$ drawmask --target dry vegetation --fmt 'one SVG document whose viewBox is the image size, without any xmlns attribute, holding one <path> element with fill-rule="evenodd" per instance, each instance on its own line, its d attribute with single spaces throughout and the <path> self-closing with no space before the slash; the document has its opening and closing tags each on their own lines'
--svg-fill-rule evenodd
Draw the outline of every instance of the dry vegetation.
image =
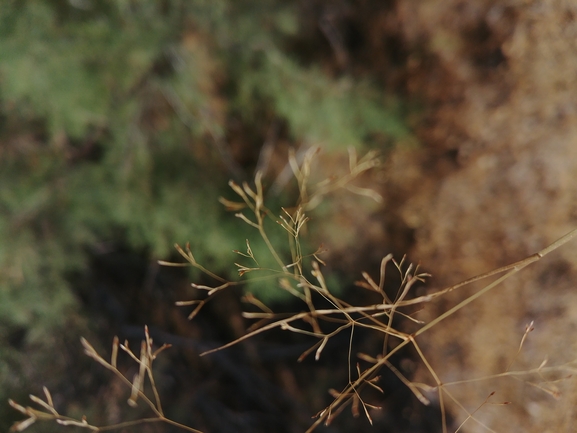
<svg viewBox="0 0 577 433">
<path fill-rule="evenodd" d="M 378 52 L 388 40 L 400 44 L 399 65 L 372 56 L 373 67 L 423 107 L 423 114 L 414 124 L 423 148 L 392 151 L 379 169 L 381 181 L 375 182 L 384 202 L 381 212 L 360 216 L 362 230 L 355 230 L 357 245 L 338 248 L 330 253 L 347 270 L 360 262 L 350 251 L 368 251 L 362 260 L 374 261 L 389 250 L 406 252 L 411 261 L 424 264 L 421 269 L 396 262 L 401 281 L 397 298 L 383 293 L 384 266 L 373 275 L 364 274 L 359 286 L 381 297 L 381 303 L 351 305 L 326 288 L 320 265 L 324 256 L 300 250 L 298 238 L 317 196 L 301 187 L 301 205 L 274 217 L 288 233 L 294 257 L 288 262 L 270 250 L 278 266 L 270 272 L 260 269 L 248 243 L 240 255 L 239 273 L 247 275 L 262 273 L 280 282 L 279 287 L 301 299 L 306 311 L 279 317 L 252 296 L 246 298 L 255 308 L 244 315 L 258 322 L 236 342 L 275 327 L 307 335 L 318 340 L 307 354 L 322 356 L 324 344 L 337 333 L 368 328 L 381 337 L 384 348 L 374 353 L 349 353 L 349 381 L 335 391 L 333 403 L 318 414 L 311 429 L 331 419 L 348 405 L 355 412 L 378 418 L 364 392 L 379 386 L 374 380 L 382 369 L 392 368 L 387 359 L 404 346 L 414 346 L 420 360 L 414 377 L 401 379 L 421 401 L 440 405 L 447 411 L 446 429 L 464 432 L 571 432 L 577 422 L 577 397 L 574 374 L 577 348 L 573 334 L 577 325 L 576 264 L 573 244 L 533 266 L 518 272 L 560 245 L 554 241 L 577 226 L 577 145 L 577 7 L 571 2 L 559 0 L 527 2 L 400 0 L 379 11 L 348 12 L 347 19 L 366 22 L 367 53 Z M 254 187 L 232 184 L 241 201 L 225 203 L 228 207 L 253 212 L 240 217 L 266 238 L 261 221 L 271 215 L 264 206 L 258 177 Z M 38 418 L 57 419 L 47 393 L 46 415 L 15 404 L 32 422 Z M 218 277 L 215 286 L 197 285 L 211 298 L 236 283 Z M 307 184 L 307 170 L 292 164 L 302 187 Z M 186 248 L 179 250 L 189 264 L 205 271 Z M 470 281 L 471 286 L 453 285 L 474 275 L 488 278 L 488 282 Z M 428 289 L 411 287 L 427 273 Z M 354 208 L 336 217 L 355 222 Z M 401 328 L 392 318 L 406 314 Z M 368 161 L 351 159 L 352 169 Z M 355 52 L 344 58 L 355 67 Z M 153 413 L 161 408 L 151 399 Z M 88 348 L 93 359 L 104 359 Z M 163 421 L 161 411 L 152 422 Z M 192 302 L 203 308 L 205 299 Z M 394 263 L 389 255 L 383 262 Z"/>
<path fill-rule="evenodd" d="M 509 405 L 510 401 L 494 402 L 495 391 L 490 392 L 474 408 L 467 408 L 469 402 L 462 401 L 460 393 L 452 390 L 473 385 L 478 391 L 478 383 L 500 384 L 503 379 L 513 379 L 522 385 L 533 386 L 545 394 L 559 398 L 561 383 L 577 370 L 577 358 L 557 365 L 549 365 L 546 359 L 531 367 L 517 368 L 518 358 L 530 333 L 534 331 L 533 321 L 527 325 L 517 350 L 504 359 L 508 363 L 480 377 L 459 376 L 465 379 L 455 379 L 437 370 L 432 342 L 427 338 L 430 330 L 446 326 L 445 320 L 458 315 L 472 303 L 529 265 L 541 259 L 577 236 L 577 228 L 528 258 L 466 280 L 442 290 L 421 295 L 414 295 L 416 285 L 431 276 L 403 259 L 398 263 L 390 253 L 382 259 L 378 279 L 364 272 L 357 287 L 378 294 L 379 301 L 371 304 L 353 304 L 339 296 L 327 283 L 321 269 L 323 248 L 310 252 L 302 251 L 301 236 L 309 219 L 305 212 L 315 209 L 327 194 L 344 188 L 355 193 L 381 200 L 376 193 L 354 185 L 353 180 L 377 165 L 372 152 L 359 160 L 353 150 L 349 154 L 349 172 L 341 177 L 332 176 L 311 185 L 311 176 L 314 172 L 313 157 L 318 152 L 313 147 L 305 156 L 301 165 L 292 154 L 289 159 L 299 186 L 299 201 L 291 210 L 284 209 L 278 216 L 266 207 L 261 174 L 257 173 L 254 184 L 229 182 L 240 201 L 220 199 L 228 209 L 237 212 L 235 216 L 256 230 L 274 261 L 273 267 L 262 267 L 252 250 L 250 241 L 246 240 L 246 252 L 235 251 L 242 259 L 236 264 L 240 281 L 226 281 L 197 262 L 189 247 L 177 249 L 187 263 L 160 262 L 166 266 L 192 266 L 216 281 L 215 285 L 192 284 L 194 288 L 208 293 L 201 299 L 177 302 L 181 306 L 195 306 L 188 318 L 193 319 L 210 299 L 217 303 L 219 293 L 233 286 L 245 283 L 247 275 L 266 280 L 300 300 L 304 311 L 291 313 L 276 313 L 249 292 L 243 300 L 258 310 L 243 312 L 244 318 L 256 320 L 246 333 L 230 343 L 204 352 L 201 356 L 220 351 L 276 328 L 319 340 L 299 356 L 299 362 L 312 355 L 318 361 L 329 341 L 342 333 L 348 334 L 347 361 L 348 381 L 341 390 L 329 389 L 334 401 L 315 415 L 316 419 L 306 432 L 311 432 L 322 424 L 328 425 L 349 405 L 355 418 L 363 413 L 372 425 L 372 413 L 380 408 L 366 400 L 366 387 L 384 393 L 378 382 L 383 368 L 389 368 L 423 405 L 437 404 L 440 409 L 443 432 L 460 430 L 471 423 L 489 431 L 494 431 L 486 420 L 486 407 Z M 128 404 L 134 408 L 141 399 L 155 416 L 100 427 L 93 425 L 84 417 L 77 419 L 58 413 L 50 393 L 44 386 L 45 401 L 36 396 L 30 397 L 41 409 L 26 408 L 11 400 L 10 405 L 28 417 L 12 426 L 14 431 L 22 431 L 37 421 L 55 421 L 60 425 L 82 427 L 95 431 L 106 431 L 148 423 L 165 423 L 193 432 L 200 431 L 181 424 L 165 416 L 151 366 L 158 354 L 170 346 L 165 344 L 156 349 L 146 327 L 139 355 L 115 338 L 110 361 L 105 360 L 87 340 L 81 339 L 87 355 L 112 372 L 131 390 Z M 406 346 L 412 346 L 426 374 L 422 382 L 412 380 L 391 363 L 392 357 Z M 283 259 L 269 238 L 265 222 L 270 217 L 287 232 L 291 254 L 290 262 Z M 364 329 L 376 333 L 381 346 L 371 353 L 355 353 L 353 347 L 357 332 Z M 422 310 L 432 302 L 449 297 L 455 292 L 462 300 L 444 311 L 424 322 Z M 138 364 L 138 372 L 130 380 L 116 367 L 119 350 L 124 352 Z M 391 262 L 400 275 L 400 284 L 393 299 L 385 292 L 386 268 Z M 455 427 L 447 421 L 447 402 L 449 407 L 457 406 L 463 412 Z M 492 281 L 463 297 L 463 288 L 493 277 Z M 396 325 L 398 316 L 405 319 L 402 329 Z M 493 348 L 487 346 L 477 349 L 488 354 Z M 145 391 L 145 382 L 150 384 L 150 398 Z M 461 318 L 460 326 L 470 326 Z"/>
</svg>

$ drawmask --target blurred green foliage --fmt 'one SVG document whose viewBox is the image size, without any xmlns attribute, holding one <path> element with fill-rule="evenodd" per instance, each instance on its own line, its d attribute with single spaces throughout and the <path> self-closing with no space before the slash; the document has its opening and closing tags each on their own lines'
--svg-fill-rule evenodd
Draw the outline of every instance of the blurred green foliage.
<svg viewBox="0 0 577 433">
<path fill-rule="evenodd" d="M 238 0 L 147 0 L 139 1 L 46 0 L 4 1 L 0 11 L 0 327 L 27 329 L 27 341 L 41 341 L 49 330 L 60 325 L 75 303 L 66 275 L 86 267 L 86 252 L 120 239 L 134 249 L 149 249 L 156 258 L 170 255 L 173 243 L 190 241 L 198 261 L 230 262 L 231 249 L 244 245 L 245 233 L 238 229 L 240 222 L 225 216 L 216 198 L 224 191 L 229 177 L 251 176 L 252 167 L 236 163 L 228 143 L 231 119 L 242 122 L 245 130 L 263 130 L 263 122 L 279 119 L 286 123 L 290 141 L 322 142 L 328 149 L 340 149 L 349 145 L 362 146 L 374 133 L 396 138 L 407 134 L 396 108 L 385 103 L 384 93 L 368 81 L 346 76 L 334 79 L 314 65 L 302 66 L 287 42 L 299 33 L 299 12 L 297 3 Z M 0 334 L 0 347 L 6 346 L 8 332 Z M 0 373 L 6 371 L 0 360 Z"/>
</svg>

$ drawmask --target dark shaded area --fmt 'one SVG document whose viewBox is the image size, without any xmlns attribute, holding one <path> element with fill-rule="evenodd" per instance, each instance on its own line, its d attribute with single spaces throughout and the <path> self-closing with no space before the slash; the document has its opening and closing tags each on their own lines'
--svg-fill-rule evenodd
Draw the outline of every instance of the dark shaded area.
<svg viewBox="0 0 577 433">
<path fill-rule="evenodd" d="M 168 415 L 180 422 L 207 432 L 297 432 L 306 430 L 312 422 L 312 408 L 331 403 L 328 388 L 341 389 L 346 383 L 346 369 L 350 334 L 340 334 L 327 344 L 319 361 L 311 354 L 300 363 L 296 359 L 317 340 L 289 332 L 271 331 L 228 349 L 199 358 L 200 353 L 218 347 L 239 336 L 239 324 L 250 325 L 240 315 L 242 307 L 240 290 L 231 290 L 223 293 L 206 306 L 193 321 L 186 320 L 186 309 L 174 307 L 174 301 L 190 296 L 189 276 L 179 268 L 158 267 L 146 253 L 133 252 L 125 247 L 111 246 L 108 252 L 93 255 L 89 274 L 75 277 L 75 284 L 89 320 L 98 330 L 99 344 L 105 346 L 115 334 L 135 348 L 144 337 L 143 328 L 147 323 L 156 345 L 171 344 L 172 348 L 161 355 L 156 380 Z M 385 390 L 384 395 L 368 390 L 365 398 L 373 404 L 383 407 L 381 411 L 373 411 L 374 431 L 382 429 L 398 432 L 427 432 L 440 431 L 440 416 L 437 410 L 422 406 L 392 372 L 384 370 L 377 384 Z M 354 418 L 347 409 L 325 432 L 337 432 L 369 428 L 368 421 Z M 374 352 L 383 342 L 368 332 L 356 331 L 351 352 Z M 416 354 L 404 351 L 391 360 L 409 378 Z M 271 306 L 276 312 L 298 312 L 301 308 L 298 303 L 290 301 Z M 102 375 L 91 382 L 95 389 L 83 391 L 94 395 L 102 385 Z M 357 297 L 351 292 L 353 302 L 364 302 Z M 131 369 L 129 362 L 119 368 Z M 118 405 L 122 407 L 122 398 L 118 396 Z M 174 431 L 166 426 L 160 431 Z"/>
</svg>

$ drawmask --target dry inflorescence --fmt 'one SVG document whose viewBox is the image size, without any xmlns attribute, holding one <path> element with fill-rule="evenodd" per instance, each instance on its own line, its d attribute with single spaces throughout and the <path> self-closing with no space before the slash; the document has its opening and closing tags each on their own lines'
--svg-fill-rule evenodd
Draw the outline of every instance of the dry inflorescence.
<svg viewBox="0 0 577 433">
<path fill-rule="evenodd" d="M 367 401 L 364 392 L 368 388 L 382 392 L 379 382 L 380 372 L 385 368 L 390 369 L 424 405 L 439 404 L 444 432 L 449 428 L 445 406 L 448 401 L 462 409 L 464 417 L 454 431 L 459 431 L 466 424 L 474 422 L 491 431 L 476 415 L 487 405 L 505 405 L 509 402 L 493 402 L 493 391 L 473 410 L 466 408 L 452 392 L 453 387 L 503 378 L 517 380 L 554 396 L 559 394 L 556 383 L 577 370 L 577 359 L 561 365 L 548 366 L 546 360 L 531 369 L 517 370 L 512 368 L 534 326 L 530 323 L 523 334 L 516 354 L 509 360 L 506 369 L 483 377 L 447 382 L 432 365 L 422 343 L 427 341 L 427 332 L 500 284 L 577 236 L 577 229 L 525 259 L 480 275 L 439 291 L 420 295 L 414 294 L 416 285 L 425 281 L 430 275 L 421 271 L 418 265 L 407 264 L 404 257 L 398 262 L 389 254 L 382 259 L 378 279 L 365 272 L 355 286 L 378 295 L 379 302 L 363 305 L 351 304 L 329 287 L 321 269 L 325 262 L 319 257 L 323 248 L 306 254 L 300 239 L 308 220 L 305 212 L 314 209 L 328 193 L 344 188 L 355 193 L 379 199 L 373 192 L 354 186 L 351 182 L 378 163 L 375 155 L 371 153 L 360 159 L 351 150 L 349 172 L 341 177 L 332 177 L 312 185 L 310 179 L 316 149 L 311 149 L 300 164 L 291 156 L 291 165 L 299 186 L 300 200 L 292 210 L 283 209 L 279 216 L 266 207 L 262 176 L 257 172 L 253 186 L 231 182 L 230 186 L 241 201 L 221 200 L 227 208 L 237 212 L 235 216 L 256 230 L 267 247 L 275 265 L 271 267 L 261 267 L 248 239 L 245 251 L 234 251 L 250 264 L 235 263 L 240 278 L 250 276 L 271 281 L 271 285 L 302 301 L 305 310 L 294 314 L 277 314 L 252 294 L 247 293 L 244 300 L 261 311 L 244 312 L 244 318 L 256 320 L 245 335 L 216 349 L 206 351 L 203 355 L 222 350 L 275 328 L 309 336 L 317 341 L 299 357 L 299 361 L 314 353 L 316 361 L 320 358 L 329 340 L 342 333 L 348 333 L 348 381 L 341 390 L 328 390 L 334 401 L 319 412 L 307 432 L 311 432 L 322 424 L 329 424 L 349 405 L 355 417 L 363 413 L 372 424 L 371 413 L 379 407 Z M 40 410 L 22 406 L 12 401 L 11 405 L 28 417 L 12 426 L 14 431 L 22 431 L 38 420 L 50 420 L 62 425 L 72 425 L 96 431 L 112 430 L 144 423 L 162 422 L 193 432 L 199 431 L 165 417 L 152 373 L 152 364 L 158 354 L 169 346 L 164 345 L 156 350 L 146 328 L 139 356 L 125 344 L 113 341 L 111 361 L 106 360 L 83 338 L 82 343 L 86 354 L 118 377 L 130 390 L 129 405 L 134 406 L 141 399 L 154 415 L 149 418 L 101 427 L 90 424 L 85 418 L 74 419 L 60 414 L 55 408 L 49 391 L 44 387 L 46 401 L 32 395 L 31 400 L 40 406 Z M 196 288 L 208 293 L 204 299 L 178 302 L 178 306 L 193 306 L 191 320 L 207 302 L 229 287 L 246 283 L 250 278 L 231 281 L 216 275 L 197 262 L 189 247 L 176 246 L 186 263 L 160 262 L 167 266 L 192 266 L 215 280 L 215 286 L 192 284 Z M 483 280 L 491 281 L 426 323 L 418 318 L 419 308 L 460 289 Z M 412 381 L 391 363 L 392 357 L 406 347 L 413 347 L 429 375 L 429 383 Z M 353 353 L 353 341 L 358 330 L 374 332 L 382 338 L 382 346 L 374 353 Z M 273 219 L 288 235 L 290 257 L 284 257 L 271 241 L 264 224 L 266 219 Z M 117 369 L 116 361 L 120 349 L 139 365 L 138 372 L 131 381 Z M 391 265 L 400 275 L 400 284 L 393 298 L 385 292 L 386 269 Z M 144 391 L 144 383 L 148 379 L 154 396 L 148 397 Z M 402 317 L 407 324 L 398 327 L 396 317 Z"/>
<path fill-rule="evenodd" d="M 165 417 L 153 375 L 152 365 L 158 354 L 171 346 L 166 344 L 153 351 L 153 341 L 149 334 L 147 326 L 145 328 L 145 339 L 141 343 L 139 356 L 130 349 L 127 341 L 121 345 L 117 337 L 113 340 L 111 357 L 110 362 L 103 358 L 85 338 L 81 339 L 85 354 L 107 369 L 113 372 L 131 391 L 127 402 L 131 407 L 135 407 L 139 398 L 148 406 L 154 415 L 153 417 L 124 422 L 101 427 L 90 424 L 84 415 L 81 419 L 75 419 L 61 414 L 56 410 L 49 390 L 43 386 L 46 401 L 34 395 L 30 395 L 30 399 L 44 410 L 40 410 L 29 407 L 24 407 L 10 399 L 9 403 L 12 407 L 27 416 L 25 420 L 17 422 L 12 426 L 11 431 L 23 431 L 37 421 L 54 421 L 61 426 L 73 426 L 85 428 L 94 431 L 106 431 L 115 430 L 147 423 L 155 423 L 162 422 L 176 426 L 186 431 L 200 433 L 199 430 L 186 426 Z M 123 375 L 117 368 L 117 360 L 119 349 L 126 353 L 138 364 L 139 368 L 132 381 Z M 147 377 L 149 381 L 154 395 L 151 400 L 144 392 L 144 385 Z"/>
</svg>

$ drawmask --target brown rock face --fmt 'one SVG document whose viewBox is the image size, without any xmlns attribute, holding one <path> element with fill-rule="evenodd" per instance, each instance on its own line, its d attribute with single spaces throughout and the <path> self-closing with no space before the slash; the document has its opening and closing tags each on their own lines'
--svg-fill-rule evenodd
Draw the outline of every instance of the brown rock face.
<svg viewBox="0 0 577 433">
<path fill-rule="evenodd" d="M 398 1 L 396 12 L 409 52 L 421 53 L 408 59 L 408 93 L 423 97 L 424 119 L 417 128 L 426 149 L 396 152 L 388 161 L 388 190 L 405 197 L 398 214 L 403 223 L 415 231 L 415 245 L 409 256 L 434 274 L 429 286 L 437 290 L 469 277 L 521 259 L 541 249 L 577 226 L 577 3 L 563 0 L 517 2 L 436 0 Z M 431 363 L 443 382 L 471 379 L 505 372 L 512 361 L 509 371 L 536 369 L 547 358 L 547 367 L 558 366 L 577 360 L 577 242 L 573 242 L 526 269 L 418 338 Z M 566 369 L 555 373 L 521 375 L 448 386 L 447 390 L 474 416 L 463 425 L 462 432 L 573 432 L 577 423 L 577 382 Z M 420 314 L 429 320 L 472 293 L 472 289 L 459 289 Z M 453 431 L 468 415 L 446 396 L 445 401 L 456 419 Z M 536 325 L 515 357 L 526 327 L 532 320 Z M 423 367 L 420 378 L 433 384 L 431 376 Z M 493 390 L 495 395 L 482 404 Z M 565 379 L 551 384 L 552 378 Z"/>
</svg>

